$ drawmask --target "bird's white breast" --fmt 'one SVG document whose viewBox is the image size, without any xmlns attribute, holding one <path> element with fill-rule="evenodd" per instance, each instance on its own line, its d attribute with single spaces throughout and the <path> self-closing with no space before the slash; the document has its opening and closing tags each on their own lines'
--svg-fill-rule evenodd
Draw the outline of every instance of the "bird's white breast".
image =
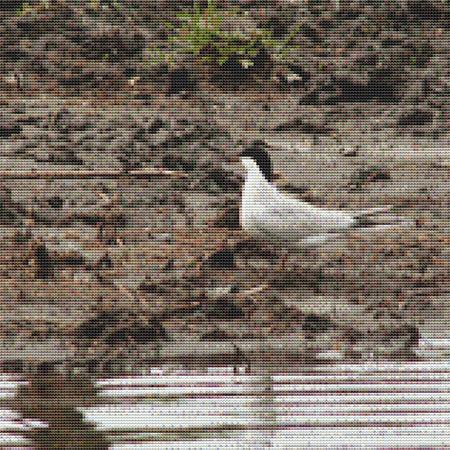
<svg viewBox="0 0 450 450">
<path fill-rule="evenodd" d="M 246 180 L 243 188 L 240 212 L 240 222 L 242 229 L 251 234 L 260 234 L 255 224 L 260 221 L 260 216 L 264 214 L 265 204 L 271 201 L 273 194 L 273 188 L 267 181 L 261 173 L 258 167 L 254 161 L 250 159 L 244 162 L 247 169 Z"/>
</svg>

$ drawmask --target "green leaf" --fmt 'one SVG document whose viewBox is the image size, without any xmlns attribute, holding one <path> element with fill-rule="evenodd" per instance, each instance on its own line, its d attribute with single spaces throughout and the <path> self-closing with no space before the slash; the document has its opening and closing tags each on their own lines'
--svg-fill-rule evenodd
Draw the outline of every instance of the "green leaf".
<svg viewBox="0 0 450 450">
<path fill-rule="evenodd" d="M 229 61 L 229 57 L 227 56 L 223 56 L 219 58 L 218 57 L 217 61 L 220 66 L 221 66 L 228 62 Z"/>
</svg>

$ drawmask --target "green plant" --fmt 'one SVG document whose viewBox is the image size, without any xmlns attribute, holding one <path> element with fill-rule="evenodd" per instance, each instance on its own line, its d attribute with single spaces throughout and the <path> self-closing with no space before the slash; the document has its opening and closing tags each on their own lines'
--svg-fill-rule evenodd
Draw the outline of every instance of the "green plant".
<svg viewBox="0 0 450 450">
<path fill-rule="evenodd" d="M 20 6 L 17 11 L 17 15 L 22 16 L 26 15 L 30 13 L 39 11 L 40 10 L 45 10 L 50 8 L 50 0 L 37 0 L 33 3 L 27 2 L 22 2 Z"/>
<path fill-rule="evenodd" d="M 90 8 L 97 11 L 101 9 L 103 7 L 107 8 L 111 8 L 118 11 L 122 9 L 122 5 L 119 0 L 89 0 L 88 4 Z"/>
<path fill-rule="evenodd" d="M 213 0 L 208 0 L 207 6 L 203 8 L 196 2 L 191 11 L 177 15 L 178 24 L 169 23 L 165 25 L 172 34 L 169 38 L 169 48 L 165 51 L 158 48 L 153 48 L 151 54 L 152 61 L 157 63 L 163 61 L 169 64 L 173 62 L 175 53 L 187 53 L 202 61 L 210 63 L 214 65 L 223 66 L 229 63 L 237 64 L 245 70 L 255 65 L 259 58 L 269 57 L 269 55 L 285 48 L 292 38 L 288 35 L 288 41 L 280 43 L 274 39 L 270 30 L 258 28 L 246 32 L 228 30 L 223 27 L 225 16 L 238 17 L 236 10 L 224 11 L 219 9 Z"/>
</svg>

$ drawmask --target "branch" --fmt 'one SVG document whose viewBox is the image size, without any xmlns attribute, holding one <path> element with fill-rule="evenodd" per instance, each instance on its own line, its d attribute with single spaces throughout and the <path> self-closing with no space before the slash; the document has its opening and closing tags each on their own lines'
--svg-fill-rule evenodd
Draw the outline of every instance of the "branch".
<svg viewBox="0 0 450 450">
<path fill-rule="evenodd" d="M 266 283 L 256 287 L 250 289 L 245 291 L 238 292 L 238 293 L 234 295 L 239 298 L 243 298 L 250 297 L 254 295 L 258 294 L 270 288 L 270 285 Z"/>
<path fill-rule="evenodd" d="M 126 176 L 137 177 L 166 176 L 178 178 L 186 178 L 187 174 L 182 172 L 156 168 L 145 168 L 141 169 L 134 169 L 130 170 L 116 169 L 79 170 L 68 170 L 64 169 L 58 170 L 42 170 L 20 171 L 15 170 L 5 171 L 0 171 L 0 180 L 5 179 L 51 179 L 74 178 L 80 178 L 80 179 L 101 177 L 108 178 L 116 178 Z"/>
</svg>

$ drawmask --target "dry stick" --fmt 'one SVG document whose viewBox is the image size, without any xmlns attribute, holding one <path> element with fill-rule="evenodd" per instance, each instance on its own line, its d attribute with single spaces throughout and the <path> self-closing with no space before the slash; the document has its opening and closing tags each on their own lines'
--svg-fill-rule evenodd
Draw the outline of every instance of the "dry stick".
<svg viewBox="0 0 450 450">
<path fill-rule="evenodd" d="M 145 168 L 143 169 L 135 169 L 126 171 L 122 169 L 109 169 L 87 170 L 42 170 L 20 171 L 13 170 L 9 171 L 0 171 L 0 179 L 42 179 L 83 178 L 105 177 L 115 178 L 125 176 L 143 177 L 154 176 L 166 176 L 180 178 L 186 178 L 187 174 L 182 172 L 156 168 Z"/>
<path fill-rule="evenodd" d="M 236 295 L 236 297 L 241 298 L 250 297 L 256 294 L 258 294 L 270 288 L 270 285 L 266 283 L 259 286 L 257 286 L 248 290 L 239 292 Z"/>
<path fill-rule="evenodd" d="M 420 287 L 416 288 L 406 289 L 402 293 L 409 296 L 414 296 L 433 295 L 446 294 L 450 293 L 450 286 L 436 286 L 434 287 Z"/>
</svg>

